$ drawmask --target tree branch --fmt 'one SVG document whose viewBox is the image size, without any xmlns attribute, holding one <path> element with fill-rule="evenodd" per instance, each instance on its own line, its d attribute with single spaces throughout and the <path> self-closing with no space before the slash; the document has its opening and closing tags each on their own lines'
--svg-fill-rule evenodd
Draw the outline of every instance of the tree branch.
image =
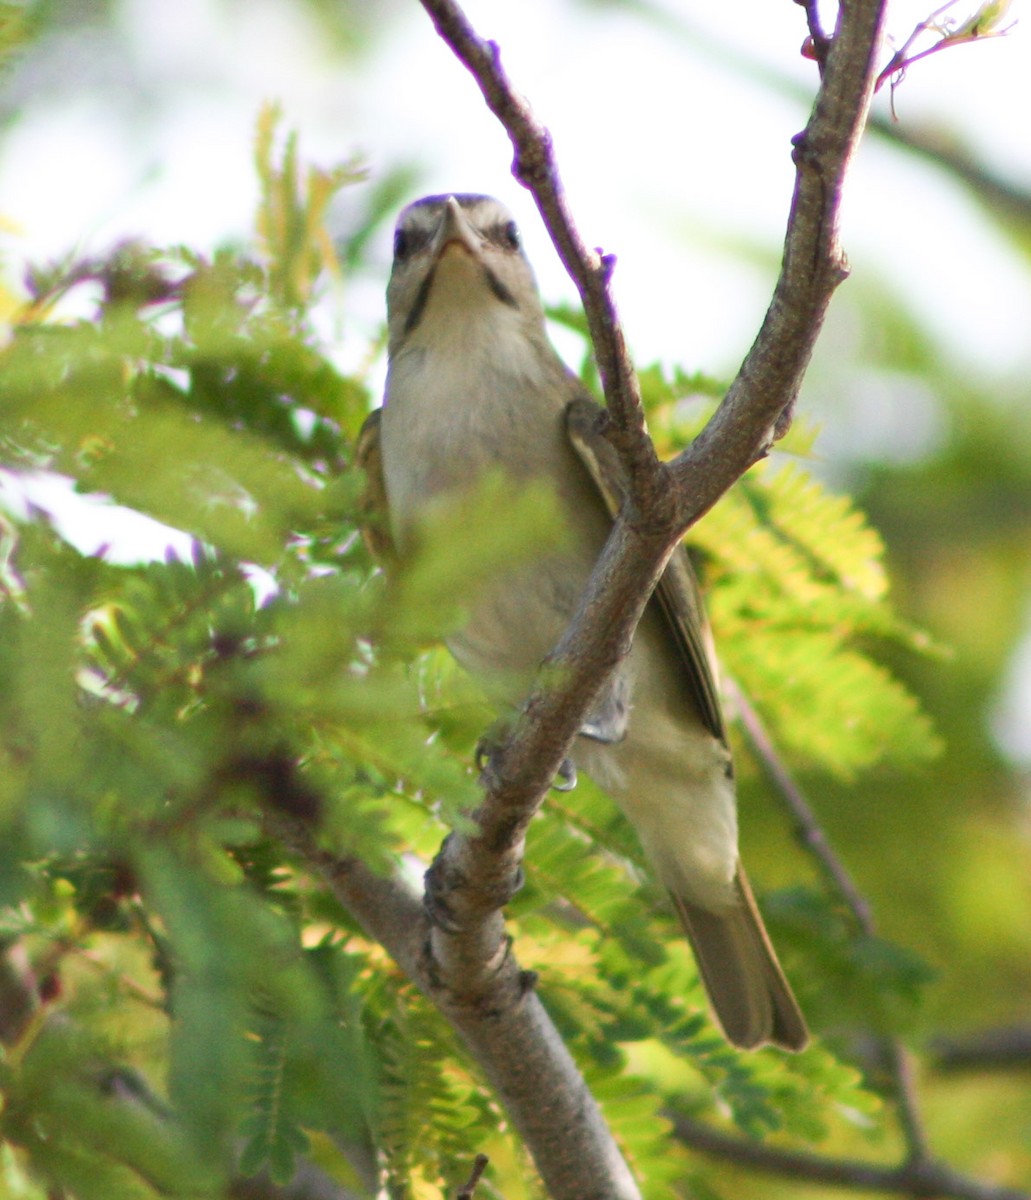
<svg viewBox="0 0 1031 1200">
<path fill-rule="evenodd" d="M 756 756 L 767 772 L 795 825 L 798 839 L 815 858 L 828 882 L 848 909 L 859 932 L 869 938 L 877 935 L 872 909 L 833 850 L 808 801 L 778 754 L 758 714 L 738 687 L 730 683 L 743 728 Z M 898 1038 L 884 1037 L 879 1042 L 892 1078 L 894 1096 L 906 1146 L 908 1165 L 930 1164 L 932 1160 L 920 1113 L 911 1059 L 905 1045 Z"/>
<path fill-rule="evenodd" d="M 535 1160 L 550 1195 L 559 1200 L 640 1200 L 638 1189 L 595 1102 L 554 1025 L 532 988 L 533 976 L 520 970 L 506 940 L 501 941 L 488 961 L 469 962 L 469 975 L 458 973 L 454 956 L 446 959 L 450 971 L 443 971 L 437 946 L 462 939 L 460 933 L 442 934 L 432 926 L 420 898 L 398 880 L 374 875 L 360 860 L 340 857 L 320 847 L 312 830 L 304 822 L 275 812 L 266 818 L 269 829 L 324 879 L 340 902 L 354 915 L 370 937 L 384 946 L 407 977 L 436 1005 L 455 1028 L 501 1100 Z"/>
<path fill-rule="evenodd" d="M 960 1036 L 941 1036 L 932 1040 L 930 1047 L 933 1060 L 938 1069 L 945 1072 L 996 1070 L 1028 1070 L 1031 1066 L 1031 1026 L 1014 1026 L 980 1031 Z"/>
<path fill-rule="evenodd" d="M 843 184 L 869 111 L 886 4 L 878 0 L 841 5 L 837 26 L 826 53 L 817 100 L 806 129 L 793 140 L 796 180 L 779 278 L 762 327 L 724 401 L 695 442 L 670 465 L 682 493 L 681 514 L 685 527 L 702 515 L 789 427 L 794 402 L 834 290 L 848 273 L 839 241 L 839 210 Z"/>
<path fill-rule="evenodd" d="M 834 851 L 809 802 L 778 754 L 758 713 L 734 680 L 724 676 L 723 685 L 754 753 L 783 801 L 794 824 L 796 837 L 812 854 L 827 881 L 850 912 L 857 928 L 864 934 L 872 935 L 874 930 L 873 915 L 869 904 Z"/>
<path fill-rule="evenodd" d="M 705 1124 L 677 1114 L 670 1114 L 677 1135 L 685 1144 L 712 1156 L 742 1166 L 799 1181 L 912 1196 L 950 1198 L 954 1200 L 1031 1200 L 1028 1193 L 971 1179 L 939 1163 L 927 1161 L 911 1162 L 898 1167 L 887 1167 L 856 1160 L 831 1158 L 783 1149 L 718 1131 Z"/>
</svg>

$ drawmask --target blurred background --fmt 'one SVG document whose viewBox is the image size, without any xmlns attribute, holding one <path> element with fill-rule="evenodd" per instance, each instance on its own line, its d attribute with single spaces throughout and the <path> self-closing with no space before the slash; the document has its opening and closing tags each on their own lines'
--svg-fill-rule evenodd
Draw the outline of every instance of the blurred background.
<svg viewBox="0 0 1031 1200">
<path fill-rule="evenodd" d="M 921 1018 L 925 1034 L 945 1047 L 931 1101 L 938 1124 L 988 1163 L 994 1145 L 1031 1143 L 1031 1106 L 1019 1075 L 945 1074 L 951 1040 L 990 1031 L 1017 1044 L 1031 1027 L 1031 138 L 1031 53 L 1025 24 L 1007 36 L 947 51 L 916 64 L 891 98 L 884 88 L 850 182 L 842 226 L 853 275 L 836 296 L 799 408 L 819 429 L 809 469 L 856 498 L 885 538 L 896 606 L 940 648 L 929 656 L 888 648 L 891 665 L 921 698 L 946 743 L 942 758 L 918 774 L 875 773 L 848 787 L 820 778 L 805 781 L 837 848 L 873 905 L 883 933 L 918 952 L 938 973 Z M 259 105 L 277 99 L 308 160 L 364 163 L 366 182 L 344 191 L 331 222 L 343 245 L 375 208 L 390 213 L 425 191 L 494 192 L 516 210 L 548 303 L 575 299 L 528 199 L 509 176 L 510 144 L 414 0 L 50 0 L 31 9 L 37 33 L 8 69 L 0 98 L 0 213 L 7 304 L 16 303 L 26 265 L 103 252 L 125 239 L 208 250 L 251 237 L 258 190 L 251 156 Z M 746 0 L 731 6 L 609 0 L 524 0 L 518 5 L 469 0 L 466 10 L 481 32 L 499 42 L 510 75 L 551 130 L 572 207 L 586 240 L 618 255 L 615 291 L 638 363 L 661 361 L 729 380 L 754 337 L 773 286 L 793 179 L 789 140 L 805 123 L 816 67 L 800 55 L 805 13 L 790 0 Z M 383 293 L 391 248 L 387 217 L 323 303 L 324 338 L 340 365 L 382 374 Z M 891 6 L 890 36 L 901 45 L 927 10 L 902 0 Z M 745 794 L 746 824 L 772 823 Z M 754 872 L 781 883 L 773 861 Z M 958 4 L 942 20 L 970 15 Z"/>
</svg>

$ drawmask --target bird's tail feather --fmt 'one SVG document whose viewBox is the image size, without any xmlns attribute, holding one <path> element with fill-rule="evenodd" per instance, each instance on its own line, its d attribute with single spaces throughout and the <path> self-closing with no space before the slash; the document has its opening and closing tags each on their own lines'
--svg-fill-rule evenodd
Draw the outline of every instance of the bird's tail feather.
<svg viewBox="0 0 1031 1200">
<path fill-rule="evenodd" d="M 739 902 L 731 907 L 714 912 L 671 892 L 674 905 L 693 948 L 698 966 L 715 1014 L 728 1039 L 739 1048 L 750 1049 L 768 1043 L 796 1052 L 804 1048 L 809 1038 L 806 1024 L 770 941 L 743 869 L 739 864 L 736 881 Z"/>
</svg>

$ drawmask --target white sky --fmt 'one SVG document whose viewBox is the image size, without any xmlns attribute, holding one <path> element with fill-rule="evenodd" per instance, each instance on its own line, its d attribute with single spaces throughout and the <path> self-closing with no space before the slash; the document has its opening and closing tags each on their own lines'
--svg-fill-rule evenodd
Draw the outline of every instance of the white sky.
<svg viewBox="0 0 1031 1200">
<path fill-rule="evenodd" d="M 81 34 L 67 40 L 66 60 L 106 84 L 89 96 L 36 96 L 0 149 L 0 212 L 21 229 L 7 255 L 51 258 L 77 245 L 99 251 L 125 235 L 205 246 L 250 230 L 257 192 L 250 157 L 255 117 L 261 100 L 278 97 L 307 157 L 326 163 L 361 151 L 373 172 L 412 159 L 425 170 L 418 191 L 471 190 L 498 193 L 517 210 L 547 299 L 573 298 L 527 198 L 509 176 L 509 142 L 414 0 L 384 5 L 392 14 L 371 57 L 349 64 L 330 54 L 301 6 L 258 0 L 236 5 L 204 0 L 122 0 L 122 23 L 132 47 L 128 63 L 111 63 Z M 805 31 L 802 9 L 788 0 L 746 0 L 725 6 L 664 0 L 672 20 L 664 26 L 604 7 L 551 0 L 468 0 L 467 11 L 480 30 L 500 42 L 509 73 L 553 132 L 566 186 L 586 238 L 618 254 L 617 293 L 630 339 L 642 362 L 662 357 L 726 374 L 746 350 L 770 292 L 770 275 L 732 261 L 720 250 L 719 239 L 753 238 L 773 248 L 781 237 L 792 183 L 789 138 L 804 124 L 804 110 L 725 69 L 713 50 L 676 31 L 678 19 L 707 29 L 712 38 L 815 86 L 815 68 L 797 53 Z M 930 172 L 871 139 L 860 157 L 847 199 L 845 241 L 855 270 L 888 273 L 964 358 L 999 369 L 1028 363 L 1031 291 L 1003 243 L 974 218 L 971 201 Z M 1020 25 L 1010 37 L 953 50 L 917 65 L 896 99 L 902 123 L 933 122 L 953 129 L 1017 177 L 1030 180 L 1031 49 Z M 345 299 L 345 313 L 366 330 L 381 316 L 387 245 L 384 238 L 376 277 L 357 283 Z M 903 38 L 926 9 L 912 0 L 895 0 L 889 26 Z"/>
<path fill-rule="evenodd" d="M 71 32 L 34 93 L 20 97 L 21 115 L 0 141 L 0 217 L 17 227 L 0 242 L 8 265 L 60 257 L 75 248 L 96 254 L 125 237 L 206 247 L 250 234 L 258 194 L 251 159 L 256 114 L 263 100 L 278 99 L 307 159 L 326 164 L 361 152 L 374 175 L 404 160 L 424 172 L 414 193 L 462 189 L 498 194 L 516 210 L 547 301 L 575 298 L 525 195 L 511 178 L 509 142 L 415 0 L 366 0 L 388 15 L 370 56 L 350 63 L 333 54 L 301 5 L 259 0 L 233 4 L 204 0 L 121 0 L 120 17 L 130 48 L 123 57 L 102 40 Z M 631 345 L 641 363 L 659 359 L 729 376 L 749 346 L 769 297 L 775 262 L 747 265 L 723 249 L 743 240 L 771 252 L 779 247 L 792 186 L 790 139 L 805 123 L 806 110 L 727 68 L 717 46 L 732 48 L 815 89 L 815 66 L 798 55 L 805 32 L 803 10 L 790 0 L 745 0 L 720 6 L 695 0 L 659 0 L 668 22 L 647 21 L 614 8 L 565 0 L 467 0 L 466 11 L 481 33 L 498 40 L 510 76 L 552 132 L 566 188 L 586 240 L 618 255 L 615 289 Z M 961 189 L 872 138 L 861 151 L 846 198 L 844 240 L 856 278 L 885 276 L 924 316 L 959 363 L 1012 377 L 1031 371 L 1031 289 L 1009 246 L 989 228 Z M 1016 0 L 1012 17 L 1025 20 L 1008 37 L 948 51 L 916 66 L 895 99 L 902 126 L 929 124 L 952 130 L 1007 175 L 1031 185 L 1031 53 L 1025 4 Z M 369 273 L 349 281 L 341 305 L 350 354 L 358 361 L 382 317 L 390 238 L 385 230 Z M 866 433 L 881 450 L 934 435 L 932 406 L 911 395 L 904 431 L 891 421 Z M 902 41 L 930 5 L 894 0 L 888 27 Z M 101 87 L 70 93 L 67 79 L 85 77 Z"/>
<path fill-rule="evenodd" d="M 250 235 L 258 193 L 251 158 L 256 115 L 263 100 L 278 98 L 307 158 L 325 164 L 360 153 L 374 176 L 403 161 L 421 168 L 417 192 L 460 190 L 494 192 L 516 209 L 547 300 L 575 298 L 526 195 L 511 179 L 509 142 L 415 0 L 365 0 L 386 14 L 371 54 L 351 63 L 332 52 L 302 4 L 255 0 L 235 4 L 210 0 L 122 0 L 118 9 L 127 49 L 76 28 L 68 32 L 33 90 L 19 97 L 20 117 L 0 141 L 0 217 L 16 226 L 0 243 L 16 278 L 22 262 L 55 259 L 74 249 L 96 253 L 127 237 L 205 247 Z M 498 40 L 510 75 L 552 131 L 566 188 L 586 240 L 618 255 L 615 289 L 631 345 L 641 364 L 660 359 L 728 377 L 747 350 L 769 298 L 792 185 L 790 138 L 804 125 L 806 110 L 728 68 L 721 45 L 815 88 L 815 66 L 800 56 L 805 14 L 790 0 L 744 0 L 723 7 L 690 0 L 659 0 L 666 22 L 573 0 L 468 0 L 467 11 L 481 32 Z M 959 364 L 1004 377 L 1031 373 L 1031 287 L 1028 274 L 958 186 L 871 137 L 858 158 L 845 203 L 844 240 L 857 281 L 885 276 L 923 315 Z M 895 103 L 903 126 L 930 124 L 953 130 L 1007 173 L 1031 184 L 1031 46 L 1020 24 L 1010 36 L 945 52 L 915 66 Z M 915 452 L 935 438 L 934 403 L 911 393 L 901 402 L 889 392 L 839 404 L 820 448 L 826 455 Z M 326 339 L 345 329 L 341 363 L 361 362 L 382 317 L 390 231 L 384 230 L 368 272 L 350 280 Z M 917 0 L 894 0 L 888 29 L 898 42 L 927 11 Z M 762 251 L 751 263 L 725 250 L 743 241 Z M 71 91 L 68 80 L 84 80 L 94 87 Z"/>
</svg>

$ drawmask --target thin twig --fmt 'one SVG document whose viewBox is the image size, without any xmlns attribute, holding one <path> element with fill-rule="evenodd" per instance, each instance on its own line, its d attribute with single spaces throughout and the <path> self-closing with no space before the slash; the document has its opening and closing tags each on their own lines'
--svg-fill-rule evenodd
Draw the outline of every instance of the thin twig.
<svg viewBox="0 0 1031 1200">
<path fill-rule="evenodd" d="M 912 62 L 927 55 L 928 50 L 909 58 L 909 53 L 913 45 L 922 35 L 930 30 L 938 28 L 938 18 L 957 4 L 959 0 L 946 0 L 946 2 L 924 19 L 916 24 L 906 41 L 893 55 L 886 66 L 880 71 L 875 84 L 875 89 L 879 89 L 888 78 L 903 71 Z M 940 48 L 940 42 L 931 51 Z"/>
<path fill-rule="evenodd" d="M 890 1036 L 884 1038 L 882 1042 L 892 1077 L 892 1089 L 907 1153 L 907 1165 L 915 1169 L 934 1165 L 934 1157 L 931 1152 L 920 1106 L 912 1054 L 899 1037 Z"/>
<path fill-rule="evenodd" d="M 784 1149 L 723 1132 L 695 1120 L 674 1113 L 670 1115 L 677 1135 L 683 1143 L 714 1157 L 799 1182 L 820 1183 L 844 1188 L 876 1191 L 916 1197 L 938 1197 L 953 1200 L 1031 1200 L 1028 1193 L 971 1179 L 937 1162 L 925 1161 L 907 1163 L 899 1167 L 882 1166 L 857 1160 L 834 1158 Z"/>
<path fill-rule="evenodd" d="M 793 820 L 797 837 L 813 855 L 825 878 L 851 913 L 859 930 L 866 935 L 873 936 L 874 922 L 870 905 L 833 849 L 811 806 L 776 750 L 758 713 L 735 681 L 725 677 L 723 683 L 731 707 L 736 711 L 756 757 L 766 771 Z"/>
<path fill-rule="evenodd" d="M 998 1070 L 1028 1070 L 1031 1066 L 1031 1026 L 1013 1026 L 996 1029 L 983 1030 L 959 1036 L 955 1035 L 942 1036 L 932 1039 L 929 1048 L 937 1070 L 948 1072 Z"/>
<path fill-rule="evenodd" d="M 877 77 L 875 91 L 880 89 L 890 79 L 890 101 L 892 117 L 896 119 L 895 92 L 904 79 L 910 66 L 944 50 L 1009 34 L 1016 22 L 1002 28 L 999 23 L 1006 8 L 1001 8 L 991 14 L 993 6 L 987 3 L 971 18 L 957 29 L 949 29 L 947 24 L 940 23 L 939 18 L 959 0 L 949 0 L 926 19 L 917 24 L 910 36 Z M 925 49 L 911 53 L 914 44 L 925 32 L 933 31 L 941 34 L 938 41 Z"/>
<path fill-rule="evenodd" d="M 757 712 L 737 685 L 728 681 L 734 703 L 754 753 L 768 774 L 793 821 L 800 840 L 814 857 L 826 879 L 850 912 L 860 933 L 866 937 L 876 937 L 876 926 L 871 907 L 834 851 L 812 808 L 776 750 Z M 895 1100 L 909 1164 L 928 1164 L 932 1159 L 921 1115 L 911 1056 L 899 1038 L 886 1037 L 881 1040 L 882 1049 L 891 1073 Z"/>
<path fill-rule="evenodd" d="M 796 0 L 805 8 L 809 34 L 809 45 L 812 51 L 812 56 L 822 77 L 831 43 L 831 37 L 824 29 L 820 12 L 818 0 Z"/>
<path fill-rule="evenodd" d="M 489 1162 L 488 1155 L 478 1153 L 475 1158 L 468 1180 L 460 1189 L 456 1195 L 456 1200 L 473 1200 L 475 1190 Z"/>
</svg>

